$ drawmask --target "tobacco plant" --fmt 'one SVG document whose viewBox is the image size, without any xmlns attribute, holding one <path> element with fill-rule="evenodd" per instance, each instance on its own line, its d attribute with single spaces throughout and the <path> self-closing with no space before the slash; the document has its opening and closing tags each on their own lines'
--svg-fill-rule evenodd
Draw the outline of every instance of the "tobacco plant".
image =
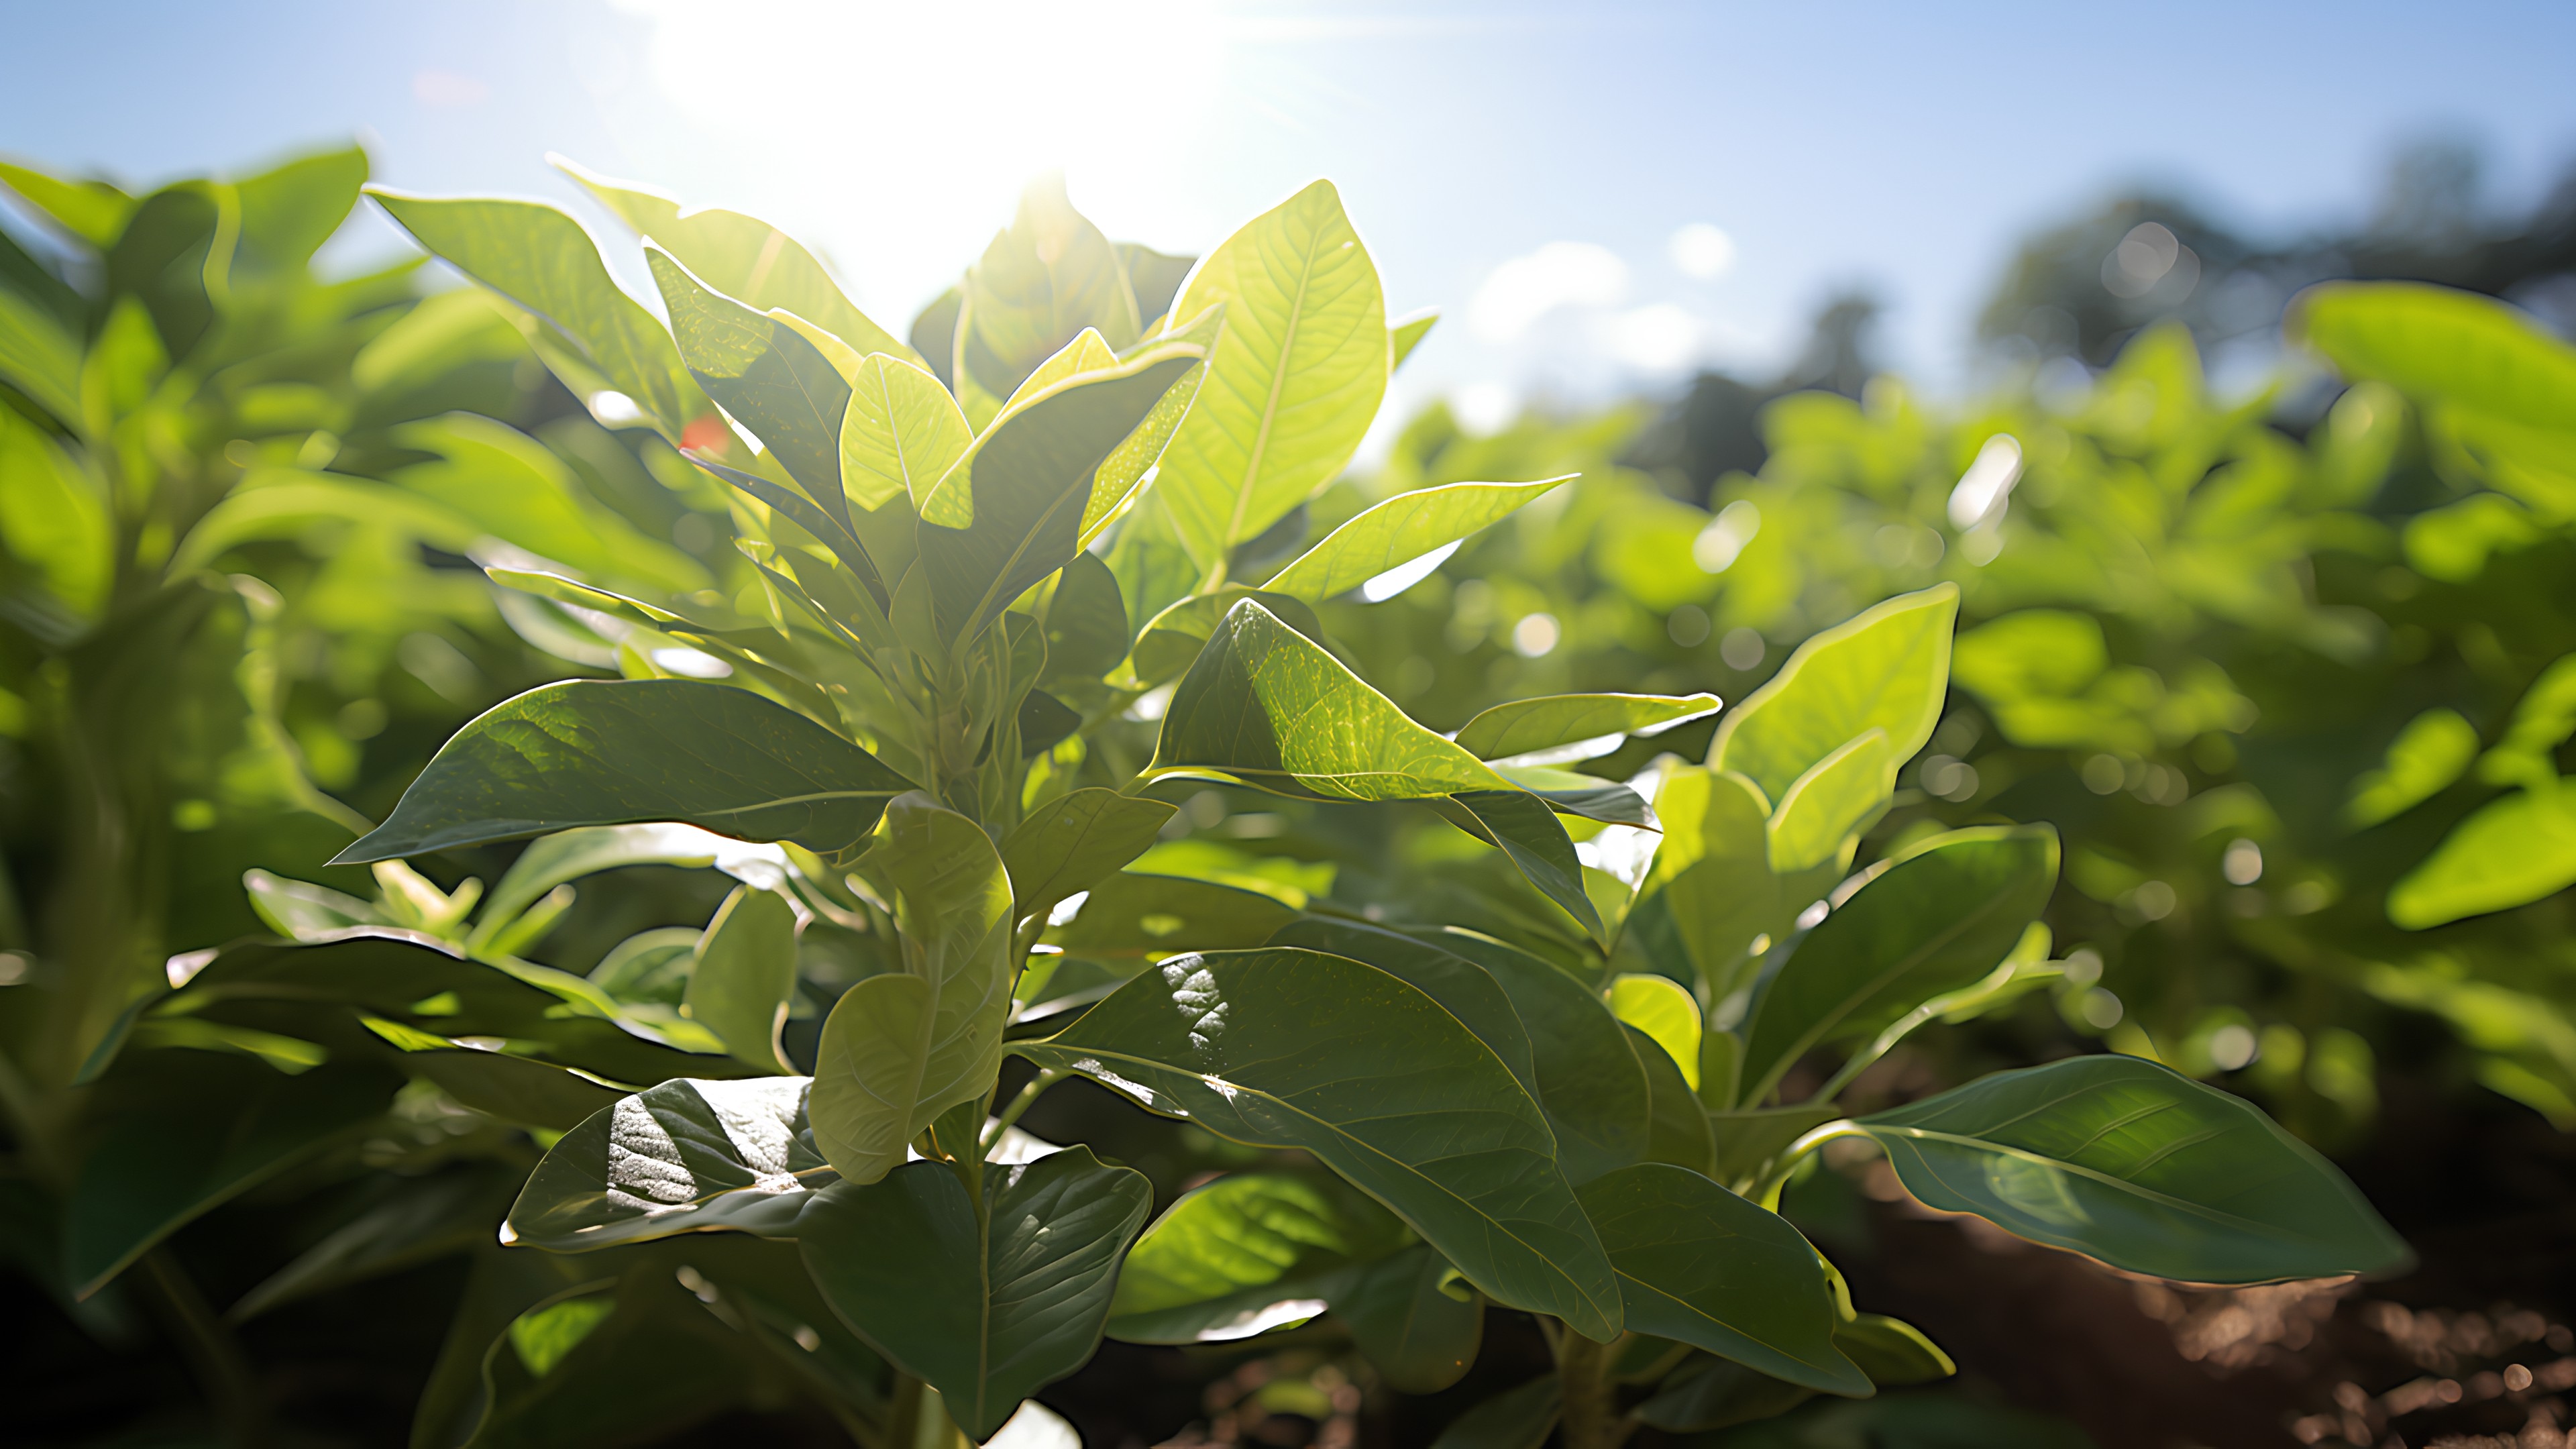
<svg viewBox="0 0 2576 1449">
<path fill-rule="evenodd" d="M 1721 709 L 1713 695 L 1573 694 L 1510 701 L 1437 734 L 1355 673 L 1315 609 L 1459 542 L 1556 484 L 1456 482 L 1393 495 L 1301 550 L 1302 506 L 1347 465 L 1421 321 L 1390 328 L 1378 274 L 1329 184 L 1308 187 L 1192 263 L 1110 243 L 1046 185 L 902 340 L 855 309 L 804 249 L 762 223 L 574 173 L 639 233 L 670 327 L 618 290 L 576 222 L 539 203 L 378 195 L 413 237 L 542 325 L 540 352 L 595 413 L 647 422 L 725 484 L 759 588 L 726 607 L 522 563 L 492 577 L 565 613 L 629 629 L 623 680 L 560 682 L 504 702 L 460 730 L 346 861 L 380 863 L 387 900 L 335 902 L 270 881 L 271 914 L 311 943 L 227 950 L 154 1010 L 391 1060 L 492 1117 L 548 1128 L 549 1144 L 477 1269 L 418 1427 L 419 1443 L 597 1441 L 641 1432 L 719 1382 L 809 1395 L 872 1446 L 986 1441 L 1101 1341 L 1223 1342 L 1325 1317 L 1392 1389 L 1454 1384 L 1477 1355 L 1487 1305 L 1535 1316 L 1557 1368 L 1456 1420 L 1443 1444 L 1614 1446 L 1639 1428 L 1705 1429 L 1950 1371 L 1919 1332 L 1853 1305 L 1836 1271 L 1775 1209 L 1829 1142 L 1870 1142 L 1922 1201 L 2143 1274 L 2238 1283 L 2388 1269 L 2405 1250 L 2333 1167 L 2243 1102 L 2134 1057 L 2069 1058 L 1858 1117 L 1835 1102 L 1853 1076 L 1924 1022 L 1975 1015 L 2057 975 L 2038 915 L 2059 867 L 2047 826 L 1986 826 L 1919 837 L 1853 873 L 1857 849 L 1942 715 L 1957 596 L 1945 587 L 1897 599 L 1811 639 L 1765 688 L 1723 715 L 1704 764 L 1668 759 L 1630 783 L 1560 768 Z M 1509 918 L 1354 911 L 1214 846 L 1190 857 L 1171 796 L 1212 789 L 1371 832 L 1445 820 Z M 512 955 L 561 858 L 727 836 L 746 881 L 703 935 L 625 946 L 581 978 Z M 1049 1089 L 1075 1079 L 1230 1144 L 1237 1166 L 1165 1206 L 1135 1168 L 1018 1128 Z M 414 890 L 392 862 L 536 835 L 481 925 L 463 927 L 471 895 Z M 556 1389 L 613 1365 L 619 1403 Z"/>
</svg>

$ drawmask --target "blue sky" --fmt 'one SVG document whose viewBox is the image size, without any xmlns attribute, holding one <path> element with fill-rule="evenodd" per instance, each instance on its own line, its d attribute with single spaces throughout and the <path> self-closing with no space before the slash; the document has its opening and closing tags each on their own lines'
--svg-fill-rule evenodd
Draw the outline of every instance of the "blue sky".
<svg viewBox="0 0 2576 1449">
<path fill-rule="evenodd" d="M 1007 216 L 1020 181 L 1052 166 L 1111 234 L 1193 251 L 1318 174 L 1334 178 L 1381 264 L 1394 308 L 1438 305 L 1449 317 L 1406 371 L 1403 399 L 1461 392 L 1488 408 L 1537 390 L 1584 395 L 1667 381 L 1703 360 L 1768 370 L 1796 348 L 1809 315 L 1835 287 L 1864 283 L 1889 303 L 1884 340 L 1894 363 L 1939 385 L 1959 378 L 1976 308 L 2018 236 L 2130 180 L 2166 181 L 2246 225 L 2283 232 L 2362 214 L 2393 144 L 2438 130 L 2484 144 L 2497 199 L 2527 200 L 2576 155 L 2576 4 L 2058 4 L 1320 4 L 1161 0 L 958 5 L 817 0 L 457 0 L 457 4 L 8 2 L 11 83 L 0 91 L 0 152 L 141 183 L 208 168 L 242 169 L 300 144 L 363 135 L 383 182 L 423 190 L 572 196 L 544 153 L 769 218 L 820 245 L 862 304 L 897 329 Z M 380 224 L 345 239 L 351 255 L 392 246 Z"/>
</svg>

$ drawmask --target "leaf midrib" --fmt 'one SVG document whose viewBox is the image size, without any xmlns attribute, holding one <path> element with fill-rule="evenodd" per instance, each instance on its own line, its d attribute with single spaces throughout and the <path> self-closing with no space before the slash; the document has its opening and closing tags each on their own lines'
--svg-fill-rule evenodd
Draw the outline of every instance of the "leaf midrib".
<svg viewBox="0 0 2576 1449">
<path fill-rule="evenodd" d="M 1242 529 L 1244 516 L 1259 481 L 1289 371 L 1289 365 L 1303 321 L 1303 307 L 1316 265 L 1316 248 L 1322 238 L 1322 227 L 1309 232 L 1300 269 L 1296 291 L 1288 311 L 1286 328 L 1278 353 L 1264 407 L 1224 536 L 1218 542 L 1220 563 Z"/>
</svg>

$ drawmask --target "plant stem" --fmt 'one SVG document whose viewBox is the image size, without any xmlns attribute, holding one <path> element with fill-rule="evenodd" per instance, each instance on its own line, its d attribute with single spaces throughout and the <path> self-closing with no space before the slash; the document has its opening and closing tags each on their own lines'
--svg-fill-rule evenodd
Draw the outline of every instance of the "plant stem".
<svg viewBox="0 0 2576 1449">
<path fill-rule="evenodd" d="M 207 1397 L 223 1439 L 244 1449 L 267 1441 L 266 1406 L 252 1365 L 237 1340 L 216 1315 L 166 1245 L 147 1252 L 141 1260 L 142 1280 L 150 1287 Z"/>
<path fill-rule="evenodd" d="M 1064 1077 L 1065 1073 L 1055 1069 L 1041 1069 L 1003 1109 L 986 1130 L 979 1146 L 987 1155 L 1004 1135 L 1049 1087 Z"/>
<path fill-rule="evenodd" d="M 1566 1449 L 1618 1449 L 1635 1425 L 1618 1413 L 1612 1371 L 1614 1355 L 1609 1347 L 1597 1344 L 1568 1328 L 1553 1336 L 1561 1394 L 1561 1433 Z"/>
</svg>

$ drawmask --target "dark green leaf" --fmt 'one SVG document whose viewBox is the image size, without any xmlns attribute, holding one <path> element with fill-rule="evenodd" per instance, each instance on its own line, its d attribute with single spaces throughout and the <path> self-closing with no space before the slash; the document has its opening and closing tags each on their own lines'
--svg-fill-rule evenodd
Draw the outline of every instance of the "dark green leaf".
<svg viewBox="0 0 2576 1449">
<path fill-rule="evenodd" d="M 789 325 L 708 288 L 668 254 L 648 244 L 645 254 L 670 313 L 674 339 L 693 377 L 732 416 L 751 431 L 813 500 L 838 517 L 847 513 L 841 478 L 841 432 L 853 389 L 824 353 Z"/>
<path fill-rule="evenodd" d="M 1880 1387 L 1903 1387 L 1940 1380 L 1956 1373 L 1956 1366 L 1946 1353 L 1910 1324 L 1880 1314 L 1859 1314 L 1835 1328 L 1835 1345 Z"/>
<path fill-rule="evenodd" d="M 1112 874 L 1092 889 L 1070 923 L 1050 930 L 1046 939 L 1073 956 L 1104 958 L 1160 957 L 1188 950 L 1229 949 L 1258 946 L 1299 916 L 1296 910 L 1270 895 L 1185 877 L 1122 873 Z"/>
<path fill-rule="evenodd" d="M 841 850 L 872 829 L 889 799 L 914 787 L 856 745 L 784 707 L 744 690 L 694 680 L 576 681 L 542 687 L 496 706 L 459 730 L 406 792 L 385 824 L 341 853 L 335 864 L 381 860 L 586 825 L 679 820 L 744 840 L 790 840 L 820 853 Z"/>
<path fill-rule="evenodd" d="M 714 1032 L 734 1058 L 766 1071 L 790 1073 L 777 1044 L 796 979 L 797 925 L 793 910 L 778 892 L 741 885 L 728 896 L 704 930 L 683 997 L 683 1013 Z"/>
<path fill-rule="evenodd" d="M 1716 1356 L 1695 1356 L 1680 1367 L 1634 1413 L 1646 1425 L 1677 1433 L 1706 1431 L 1775 1418 L 1811 1398 L 1815 1391 Z"/>
<path fill-rule="evenodd" d="M 1236 602 L 1251 599 L 1319 646 L 1326 642 L 1322 624 L 1305 601 L 1287 595 L 1232 585 L 1179 600 L 1146 622 L 1136 639 L 1127 670 L 1113 681 L 1123 688 L 1153 687 L 1176 678 L 1190 668 Z"/>
<path fill-rule="evenodd" d="M 1556 1163 L 1555 1144 L 1544 1117 L 1499 1058 L 1430 998 L 1390 974 L 1348 959 L 1288 947 L 1169 959 L 1113 994 L 1057 1036 L 1012 1048 L 1043 1066 L 1078 1071 L 1130 1095 L 1151 1111 L 1187 1119 L 1231 1141 L 1307 1151 L 1394 1210 L 1491 1296 L 1509 1305 L 1557 1315 L 1588 1336 L 1607 1341 L 1619 1327 L 1607 1264 Z"/>
<path fill-rule="evenodd" d="M 1557 1375 L 1549 1372 L 1488 1400 L 1451 1422 L 1433 1444 L 1431 1449 L 1540 1449 L 1556 1426 L 1562 1398 Z"/>
<path fill-rule="evenodd" d="M 381 1018 L 361 1017 L 373 1032 L 400 1054 L 392 1063 L 403 1071 L 428 1079 L 462 1104 L 505 1121 L 556 1131 L 566 1131 L 617 1102 L 623 1092 L 567 1068 L 513 1053 L 481 1049 L 442 1035 Z"/>
<path fill-rule="evenodd" d="M 1509 996 L 1529 1038 L 1541 1099 L 1556 1136 L 1560 1162 L 1569 1180 L 1579 1184 L 1643 1159 L 1650 1145 L 1650 1089 L 1636 1053 L 1628 1047 L 1623 1027 L 1595 993 L 1547 962 L 1499 942 L 1455 929 L 1431 937 L 1437 944 L 1486 968 Z"/>
<path fill-rule="evenodd" d="M 1607 930 L 1586 890 L 1580 861 L 1566 832 L 1547 802 L 1524 790 L 1468 790 L 1430 803 L 1449 822 L 1502 850 L 1523 877 L 1576 921 L 1596 942 L 1607 943 Z"/>
<path fill-rule="evenodd" d="M 1015 913 L 1022 918 L 1048 910 L 1058 901 L 1098 885 L 1150 847 L 1176 810 L 1167 803 L 1091 786 L 1064 794 L 1032 811 L 1002 844 L 1002 854 L 1013 889 Z"/>
<path fill-rule="evenodd" d="M 1136 243 L 1121 242 L 1113 245 L 1127 278 L 1142 322 L 1150 328 L 1167 313 L 1178 290 L 1196 261 L 1196 257 L 1168 255 Z"/>
<path fill-rule="evenodd" d="M 1142 1173 L 1102 1164 L 1079 1146 L 1027 1164 L 986 1166 L 980 1213 L 956 1172 L 940 1162 L 912 1162 L 872 1185 L 844 1184 L 817 1195 L 798 1225 L 799 1240 L 816 1283 L 839 1316 L 882 1353 L 939 1390 L 950 1415 L 978 1441 L 992 1435 L 1030 1394 L 1082 1366 L 1100 1341 L 1121 1259 L 1151 1209 L 1152 1190 Z"/>
<path fill-rule="evenodd" d="M 1036 757 L 1078 732 L 1083 722 L 1081 714 L 1045 690 L 1033 689 L 1021 699 L 1016 714 L 1016 725 L 1020 740 L 1020 754 L 1023 759 Z"/>
<path fill-rule="evenodd" d="M 1095 683 L 1116 666 L 1129 647 L 1128 623 L 1115 575 L 1097 555 L 1084 551 L 1064 566 L 1045 614 L 1045 635 L 1048 647 L 1046 679 L 1070 679 Z"/>
<path fill-rule="evenodd" d="M 2091 1256 L 2126 1271 L 2192 1282 L 2247 1283 L 2389 1271 L 2409 1260 L 2407 1248 L 2333 1165 L 2243 1101 L 2141 1059 L 2110 1055 L 2081 1057 L 1993 1076 L 1859 1121 L 1858 1127 L 1886 1148 L 1899 1180 L 1929 1207 L 1977 1215 L 2023 1237 Z"/>
<path fill-rule="evenodd" d="M 1684 1167 L 1706 1176 L 1715 1171 L 1715 1148 L 1707 1114 L 1671 1056 L 1656 1039 L 1631 1024 L 1627 1029 L 1630 1044 L 1641 1064 L 1650 1089 L 1650 1128 L 1647 1161 Z"/>
<path fill-rule="evenodd" d="M 488 1164 L 453 1168 L 423 1180 L 399 1179 L 383 1201 L 358 1214 L 261 1282 L 233 1304 L 226 1317 L 239 1324 L 281 1305 L 489 1243 L 495 1223 L 506 1209 L 515 1172 Z"/>
<path fill-rule="evenodd" d="M 1273 935 L 1267 945 L 1297 947 L 1348 957 L 1392 974 L 1430 996 L 1495 1053 L 1527 1092 L 1544 1106 L 1528 1035 L 1509 995 L 1485 968 L 1423 940 L 1342 918 L 1306 915 Z"/>
<path fill-rule="evenodd" d="M 1456 1383 L 1472 1365 L 1481 1346 L 1484 1304 L 1444 1258 L 1427 1246 L 1412 1247 L 1366 1269 L 1353 1290 L 1332 1305 L 1348 1327 L 1355 1345 L 1388 1386 L 1407 1394 L 1435 1393 Z"/>
</svg>

